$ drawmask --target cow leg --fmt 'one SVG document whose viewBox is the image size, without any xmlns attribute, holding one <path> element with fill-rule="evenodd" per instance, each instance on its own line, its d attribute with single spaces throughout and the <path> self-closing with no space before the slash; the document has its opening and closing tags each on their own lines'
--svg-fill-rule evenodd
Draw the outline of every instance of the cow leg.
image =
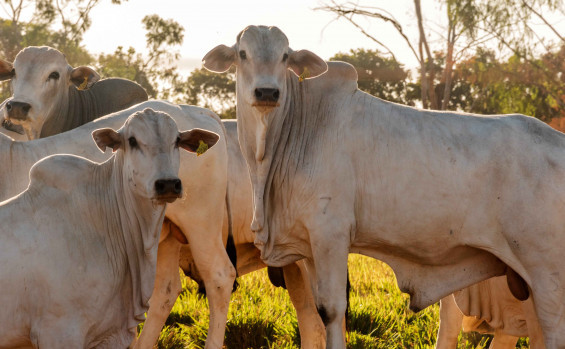
<svg viewBox="0 0 565 349">
<path fill-rule="evenodd" d="M 161 241 L 158 247 L 156 277 L 153 293 L 149 301 L 150 305 L 142 332 L 137 341 L 131 348 L 140 349 L 152 349 L 158 339 L 163 326 L 176 300 L 182 289 L 179 272 L 179 254 L 181 245 L 173 235 L 169 233 L 165 240 Z M 170 223 L 166 225 L 170 228 Z M 162 234 L 166 232 L 162 231 Z"/>
<path fill-rule="evenodd" d="M 214 221 L 209 222 L 217 225 L 214 229 L 204 229 L 205 224 L 190 224 L 189 220 L 186 223 L 189 243 L 194 261 L 204 283 L 209 304 L 210 314 L 209 328 L 205 346 L 206 349 L 217 348 L 222 348 L 224 339 L 224 336 L 230 297 L 236 275 L 236 271 L 229 258 L 222 241 L 221 228 L 222 220 L 219 218 L 218 222 Z M 218 234 L 214 234 L 217 230 Z"/>
<path fill-rule="evenodd" d="M 345 348 L 345 337 L 343 331 L 344 318 L 347 306 L 347 297 L 346 293 L 347 283 L 347 267 L 349 247 L 349 233 L 330 233 L 336 231 L 335 228 L 330 229 L 309 229 L 311 242 L 312 254 L 312 261 L 314 265 L 316 282 L 313 290 L 318 311 L 322 320 L 326 327 L 326 348 L 331 349 Z M 341 229 L 340 232 L 348 232 L 348 229 Z"/>
<path fill-rule="evenodd" d="M 326 341 L 325 339 L 326 335 L 324 325 L 318 313 L 312 292 L 308 280 L 308 276 L 303 262 L 300 261 L 283 267 L 284 277 L 288 292 L 291 300 L 296 310 L 298 323 L 301 339 L 301 348 L 317 348 L 321 349 L 325 348 Z"/>
<path fill-rule="evenodd" d="M 31 341 L 34 348 L 85 348 L 85 334 L 80 327 L 80 321 L 67 317 L 63 319 L 46 321 L 39 332 L 32 330 L 30 336 Z"/>
<path fill-rule="evenodd" d="M 452 295 L 449 295 L 440 300 L 440 322 L 435 349 L 446 349 L 448 348 L 453 349 L 457 348 L 458 337 L 462 327 L 463 315 L 459 309 Z"/>
<path fill-rule="evenodd" d="M 496 330 L 494 334 L 494 338 L 489 347 L 489 349 L 514 349 L 519 338 L 514 336 L 508 335 L 498 330 Z"/>
<path fill-rule="evenodd" d="M 526 301 L 522 302 L 522 309 L 527 323 L 529 342 L 531 349 L 545 349 L 542 330 L 539 323 L 535 309 L 534 303 L 531 295 Z"/>
<path fill-rule="evenodd" d="M 546 348 L 565 348 L 565 343 L 563 339 L 565 335 L 565 305 L 562 301 L 562 284 L 560 279 L 557 279 L 560 273 L 552 273 L 548 279 L 549 271 L 545 270 L 530 274 L 537 276 L 532 279 L 530 287 L 533 295 L 533 301 L 545 342 Z"/>
</svg>

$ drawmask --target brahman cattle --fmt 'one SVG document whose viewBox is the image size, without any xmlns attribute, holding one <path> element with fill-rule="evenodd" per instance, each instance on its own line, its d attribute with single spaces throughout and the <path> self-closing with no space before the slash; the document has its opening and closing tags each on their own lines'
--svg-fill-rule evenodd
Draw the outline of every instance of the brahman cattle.
<svg viewBox="0 0 565 349">
<path fill-rule="evenodd" d="M 206 345 L 208 349 L 222 346 L 231 291 L 235 276 L 235 270 L 228 257 L 222 239 L 222 229 L 227 181 L 227 157 L 225 140 L 223 136 L 216 145 L 199 157 L 182 151 L 180 159 L 180 176 L 187 197 L 194 197 L 198 200 L 181 199 L 168 206 L 165 214 L 166 218 L 182 229 L 189 241 L 195 263 L 206 286 L 210 309 L 210 325 Z M 85 157 L 94 161 L 104 161 L 111 155 L 110 151 L 102 154 L 89 138 L 92 131 L 99 128 L 119 128 L 130 114 L 148 107 L 169 114 L 183 130 L 197 128 L 209 130 L 222 135 L 223 127 L 218 116 L 206 109 L 185 105 L 179 106 L 161 101 L 148 101 L 119 112 L 100 118 L 70 131 L 55 136 L 27 142 L 16 142 L 0 134 L 0 163 L 4 164 L 0 176 L 0 199 L 6 199 L 19 193 L 27 187 L 29 169 L 37 161 L 46 156 L 59 153 L 68 153 Z M 168 236 L 161 236 L 162 242 L 158 254 L 157 267 L 164 266 L 158 273 L 158 280 L 171 280 L 179 284 L 178 264 L 180 244 L 174 239 L 167 240 Z M 149 323 L 152 312 L 171 299 L 173 303 L 178 294 L 175 287 L 170 287 L 166 282 L 162 288 L 157 282 L 150 303 L 148 314 Z"/>
<path fill-rule="evenodd" d="M 248 172 L 237 139 L 237 124 L 235 120 L 223 120 L 228 156 L 228 205 L 230 212 L 230 218 L 225 214 L 223 234 L 225 242 L 228 236 L 229 218 L 231 222 L 233 238 L 237 254 L 237 274 L 240 276 L 267 267 L 260 259 L 260 252 L 253 244 L 254 237 L 250 228 L 252 217 L 252 192 Z M 288 291 L 292 302 L 296 310 L 302 348 L 325 348 L 325 328 L 316 310 L 304 264 L 300 262 L 288 265 L 283 268 L 284 283 Z M 132 348 L 139 349 L 149 349 L 153 347 L 181 289 L 181 285 L 178 277 L 178 263 L 172 257 L 166 259 L 171 263 L 167 266 L 158 266 L 157 279 L 154 291 L 161 290 L 161 294 L 165 295 L 165 289 L 174 289 L 168 294 L 169 298 L 157 303 L 152 301 L 146 322 L 139 338 Z M 190 245 L 186 245 L 181 248 L 180 265 L 185 273 L 201 285 L 202 281 L 191 254 L 194 249 Z M 169 223 L 166 228 L 179 235 L 189 235 L 184 230 Z M 159 254 L 169 253 L 167 247 L 159 245 Z"/>
<path fill-rule="evenodd" d="M 346 305 L 347 257 L 349 253 L 361 253 L 386 262 L 395 272 L 400 289 L 411 295 L 410 307 L 417 312 L 456 291 L 494 276 L 507 274 L 511 292 L 517 297 L 527 297 L 530 290 L 547 348 L 565 348 L 565 273 L 560 272 L 565 233 L 565 136 L 537 119 L 520 115 L 482 116 L 462 113 L 422 110 L 385 101 L 357 90 L 357 73 L 351 65 L 341 62 L 326 62 L 311 52 L 291 50 L 284 32 L 275 27 L 249 26 L 239 34 L 234 46 L 219 45 L 203 58 L 205 67 L 216 72 L 226 71 L 232 65 L 236 65 L 238 134 L 242 152 L 248 166 L 253 189 L 254 212 L 251 227 L 255 234 L 255 242 L 265 263 L 272 266 L 283 266 L 304 258 L 312 277 L 312 287 L 318 310 L 327 328 L 327 348 L 345 348 L 345 341 L 341 327 Z"/>
<path fill-rule="evenodd" d="M 30 184 L 24 192 L 0 205 L 0 215 L 3 223 L 0 229 L 0 278 L 1 282 L 0 303 L 3 310 L 0 316 L 0 347 L 69 348 L 124 348 L 132 341 L 137 324 L 143 320 L 154 282 L 159 234 L 163 222 L 166 204 L 182 197 L 182 183 L 179 177 L 179 147 L 195 153 L 201 141 L 211 148 L 220 136 L 207 130 L 194 129 L 180 133 L 173 119 L 164 113 L 146 109 L 130 116 L 118 131 L 108 128 L 95 130 L 92 135 L 98 147 L 103 151 L 108 147 L 117 153 L 109 160 L 100 164 L 72 155 L 54 155 L 38 161 L 30 170 Z M 199 177 L 192 177 L 188 187 L 198 186 Z M 198 201 L 200 197 L 191 196 L 190 188 L 187 200 Z"/>
<path fill-rule="evenodd" d="M 0 80 L 10 80 L 13 94 L 4 104 L 1 116 L 5 119 L 4 123 L 10 131 L 20 132 L 24 131 L 30 140 L 46 137 L 72 129 L 99 117 L 134 105 L 148 99 L 146 91 L 135 82 L 119 78 L 100 79 L 99 74 L 90 67 L 82 66 L 74 68 L 68 64 L 64 55 L 56 49 L 44 46 L 40 47 L 31 46 L 24 49 L 18 53 L 13 63 L 0 59 Z"/>
</svg>

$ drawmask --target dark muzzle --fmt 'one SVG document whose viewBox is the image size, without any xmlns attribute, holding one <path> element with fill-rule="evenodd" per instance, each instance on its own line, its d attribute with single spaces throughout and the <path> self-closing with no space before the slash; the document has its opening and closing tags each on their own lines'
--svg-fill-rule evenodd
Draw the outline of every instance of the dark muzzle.
<svg viewBox="0 0 565 349">
<path fill-rule="evenodd" d="M 162 200 L 167 202 L 171 202 L 178 198 L 182 197 L 182 184 L 181 180 L 177 178 L 178 179 L 162 179 L 155 181 L 155 191 L 158 200 Z"/>
<path fill-rule="evenodd" d="M 277 102 L 279 98 L 279 94 L 280 94 L 278 89 L 270 88 L 256 88 L 254 93 L 255 95 L 256 101 L 261 102 Z"/>
<path fill-rule="evenodd" d="M 31 108 L 31 105 L 24 102 L 10 101 L 8 102 L 7 102 L 5 106 L 7 113 L 8 118 L 13 119 L 21 120 L 25 120 L 27 117 L 28 113 Z"/>
</svg>

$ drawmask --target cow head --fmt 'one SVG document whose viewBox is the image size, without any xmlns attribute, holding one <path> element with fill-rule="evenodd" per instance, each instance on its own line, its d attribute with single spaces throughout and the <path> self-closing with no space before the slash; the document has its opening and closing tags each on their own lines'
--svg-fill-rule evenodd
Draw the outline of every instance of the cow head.
<svg viewBox="0 0 565 349">
<path fill-rule="evenodd" d="M 130 191 L 140 197 L 149 198 L 156 204 L 162 204 L 173 201 L 182 196 L 182 183 L 178 177 L 179 163 L 179 147 L 191 152 L 196 152 L 202 142 L 211 148 L 220 138 L 216 133 L 200 129 L 179 132 L 176 123 L 168 114 L 147 108 L 130 116 L 122 127 L 118 131 L 108 128 L 96 130 L 92 135 L 99 148 L 103 151 L 108 147 L 118 152 L 122 159 L 123 177 Z"/>
<path fill-rule="evenodd" d="M 203 59 L 204 67 L 209 70 L 216 72 L 226 72 L 233 63 L 237 68 L 238 108 L 241 102 L 251 106 L 261 114 L 267 114 L 279 105 L 286 91 L 286 78 L 288 69 L 303 78 L 313 78 L 327 71 L 327 64 L 318 56 L 307 50 L 294 51 L 289 48 L 288 40 L 284 33 L 276 27 L 256 26 L 249 26 L 237 36 L 236 44 L 231 47 L 220 45 L 208 52 Z"/>
<path fill-rule="evenodd" d="M 11 80 L 12 97 L 3 104 L 2 112 L 4 118 L 11 123 L 22 127 L 30 140 L 39 138 L 43 124 L 52 115 L 61 112 L 62 108 L 66 108 L 68 103 L 68 88 L 73 85 L 80 89 L 88 89 L 101 78 L 92 68 L 82 66 L 74 68 L 68 64 L 64 55 L 58 50 L 46 46 L 41 47 L 28 47 L 19 52 L 13 63 L 0 60 L 0 80 Z"/>
</svg>

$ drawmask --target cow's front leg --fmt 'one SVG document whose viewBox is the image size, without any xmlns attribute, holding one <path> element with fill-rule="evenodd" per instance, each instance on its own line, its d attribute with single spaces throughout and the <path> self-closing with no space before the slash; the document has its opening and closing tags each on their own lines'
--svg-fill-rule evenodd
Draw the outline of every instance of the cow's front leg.
<svg viewBox="0 0 565 349">
<path fill-rule="evenodd" d="M 157 266 L 155 282 L 153 293 L 149 301 L 150 306 L 147 314 L 147 318 L 140 336 L 136 342 L 132 343 L 131 348 L 140 349 L 151 349 L 157 341 L 162 328 L 178 296 L 182 290 L 179 274 L 179 253 L 181 245 L 170 231 L 170 229 L 179 229 L 170 225 L 174 224 L 170 222 L 165 222 L 161 234 L 167 237 L 158 245 Z"/>
<path fill-rule="evenodd" d="M 453 349 L 457 348 L 458 336 L 461 330 L 463 321 L 463 316 L 456 303 L 452 294 L 451 294 L 440 300 L 440 323 L 438 332 L 436 345 L 435 348 L 440 349 Z"/>
<path fill-rule="evenodd" d="M 563 339 L 565 336 L 565 302 L 563 302 L 563 286 L 565 283 L 561 280 L 559 272 L 551 272 L 551 269 L 542 268 L 541 270 L 535 270 L 529 274 L 533 275 L 530 287 L 532 292 L 533 302 L 540 326 L 542 330 L 546 348 L 565 348 L 565 343 Z"/>
<path fill-rule="evenodd" d="M 283 269 L 286 286 L 291 300 L 296 310 L 302 348 L 312 348 L 321 349 L 325 348 L 326 340 L 326 334 L 324 326 L 318 313 L 308 278 L 309 276 L 304 265 L 303 260 L 286 266 Z"/>
<path fill-rule="evenodd" d="M 345 348 L 345 337 L 343 331 L 343 325 L 347 304 L 347 265 L 349 249 L 349 240 L 350 234 L 349 227 L 343 229 L 338 232 L 333 229 L 325 231 L 330 233 L 323 234 L 321 230 L 310 230 L 310 237 L 312 253 L 312 260 L 315 270 L 316 280 L 313 291 L 318 312 L 322 320 L 326 327 L 326 348 L 333 349 L 341 349 Z"/>
</svg>

